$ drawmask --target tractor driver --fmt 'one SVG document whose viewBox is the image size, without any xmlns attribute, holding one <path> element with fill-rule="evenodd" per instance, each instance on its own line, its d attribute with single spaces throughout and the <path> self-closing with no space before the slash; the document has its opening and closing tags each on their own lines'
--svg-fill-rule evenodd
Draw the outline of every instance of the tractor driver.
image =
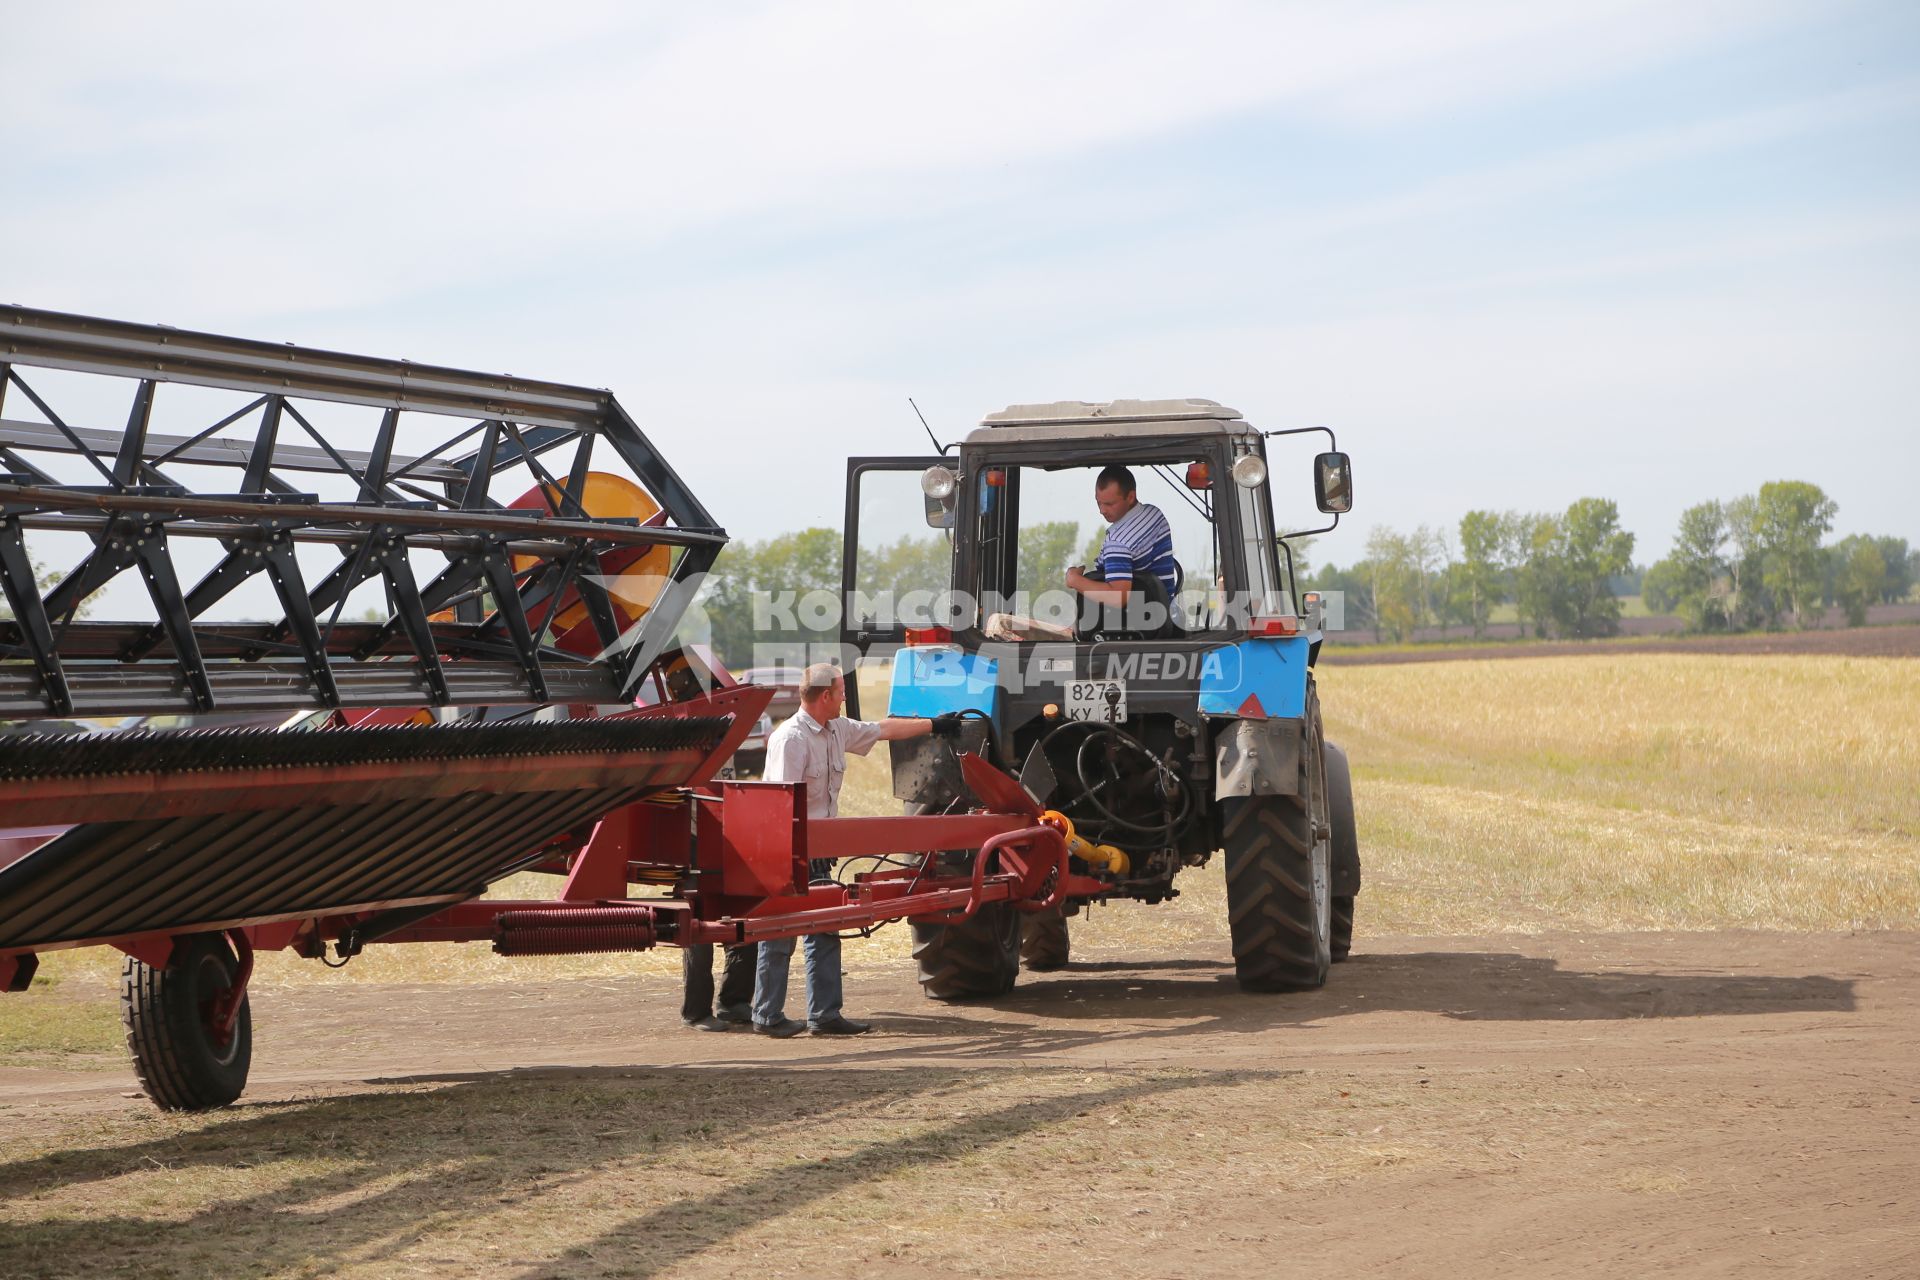
<svg viewBox="0 0 1920 1280">
<path fill-rule="evenodd" d="M 917 737 L 932 732 L 951 738 L 959 731 L 959 716 L 951 714 L 933 718 L 890 717 L 874 723 L 842 717 L 846 688 L 840 669 L 828 662 L 808 665 L 802 679 L 800 710 L 781 724 L 769 739 L 763 781 L 805 783 L 808 818 L 836 817 L 848 752 L 863 756 L 878 742 Z M 806 1025 L 786 1016 L 784 1010 L 794 939 L 786 938 L 760 942 L 751 1017 L 755 1031 L 784 1039 L 806 1029 L 817 1035 L 853 1035 L 869 1031 L 871 1025 L 844 1017 L 840 937 L 831 932 L 805 938 L 808 1017 Z M 815 858 L 809 871 L 814 882 L 832 881 L 833 861 Z"/>
<path fill-rule="evenodd" d="M 1122 465 L 1108 465 L 1097 476 L 1095 498 L 1101 517 L 1109 524 L 1093 573 L 1077 565 L 1067 569 L 1065 583 L 1090 601 L 1106 606 L 1125 607 L 1137 580 L 1150 573 L 1165 586 L 1165 600 L 1171 601 L 1176 591 L 1178 574 L 1170 526 L 1163 512 L 1156 505 L 1139 501 L 1133 473 Z"/>
</svg>

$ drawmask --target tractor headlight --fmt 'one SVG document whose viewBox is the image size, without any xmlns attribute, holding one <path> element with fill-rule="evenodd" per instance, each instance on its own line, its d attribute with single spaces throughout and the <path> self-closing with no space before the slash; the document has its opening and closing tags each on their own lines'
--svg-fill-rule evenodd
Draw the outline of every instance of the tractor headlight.
<svg viewBox="0 0 1920 1280">
<path fill-rule="evenodd" d="M 924 494 L 930 498 L 943 501 L 952 495 L 956 486 L 956 475 L 951 469 L 936 465 L 927 469 L 922 475 L 921 486 Z"/>
<path fill-rule="evenodd" d="M 1256 454 L 1248 453 L 1235 460 L 1231 468 L 1231 475 L 1236 484 L 1244 488 L 1253 489 L 1264 483 L 1267 477 L 1267 468 L 1263 459 Z"/>
</svg>

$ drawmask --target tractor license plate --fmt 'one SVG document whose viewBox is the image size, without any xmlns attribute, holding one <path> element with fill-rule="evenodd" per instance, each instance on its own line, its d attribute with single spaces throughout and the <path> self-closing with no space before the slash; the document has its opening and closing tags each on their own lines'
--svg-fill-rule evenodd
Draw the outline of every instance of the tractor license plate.
<svg viewBox="0 0 1920 1280">
<path fill-rule="evenodd" d="M 1127 717 L 1126 690 L 1124 680 L 1081 680 L 1068 682 L 1065 713 L 1068 720 L 1114 723 L 1124 722 Z"/>
</svg>

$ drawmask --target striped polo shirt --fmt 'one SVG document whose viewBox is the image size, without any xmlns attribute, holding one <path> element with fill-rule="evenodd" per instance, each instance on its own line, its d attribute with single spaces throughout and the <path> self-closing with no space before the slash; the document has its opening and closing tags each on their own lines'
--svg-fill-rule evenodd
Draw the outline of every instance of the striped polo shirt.
<svg viewBox="0 0 1920 1280">
<path fill-rule="evenodd" d="M 1177 571 L 1170 526 L 1163 512 L 1151 503 L 1138 502 L 1131 510 L 1109 526 L 1099 554 L 1099 565 L 1107 582 L 1131 581 L 1137 572 L 1151 572 L 1163 580 L 1170 598 L 1175 591 Z"/>
</svg>

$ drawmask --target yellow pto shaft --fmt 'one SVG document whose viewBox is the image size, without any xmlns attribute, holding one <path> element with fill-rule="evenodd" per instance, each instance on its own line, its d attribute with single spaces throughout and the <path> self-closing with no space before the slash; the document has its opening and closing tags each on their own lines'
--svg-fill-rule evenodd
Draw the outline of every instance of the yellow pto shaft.
<svg viewBox="0 0 1920 1280">
<path fill-rule="evenodd" d="M 1110 845 L 1096 844 L 1078 835 L 1070 818 L 1056 810 L 1046 810 L 1041 817 L 1041 822 L 1059 831 L 1066 841 L 1069 854 L 1091 865 L 1101 867 L 1117 877 L 1126 875 L 1130 867 L 1128 855 L 1123 851 Z"/>
</svg>

